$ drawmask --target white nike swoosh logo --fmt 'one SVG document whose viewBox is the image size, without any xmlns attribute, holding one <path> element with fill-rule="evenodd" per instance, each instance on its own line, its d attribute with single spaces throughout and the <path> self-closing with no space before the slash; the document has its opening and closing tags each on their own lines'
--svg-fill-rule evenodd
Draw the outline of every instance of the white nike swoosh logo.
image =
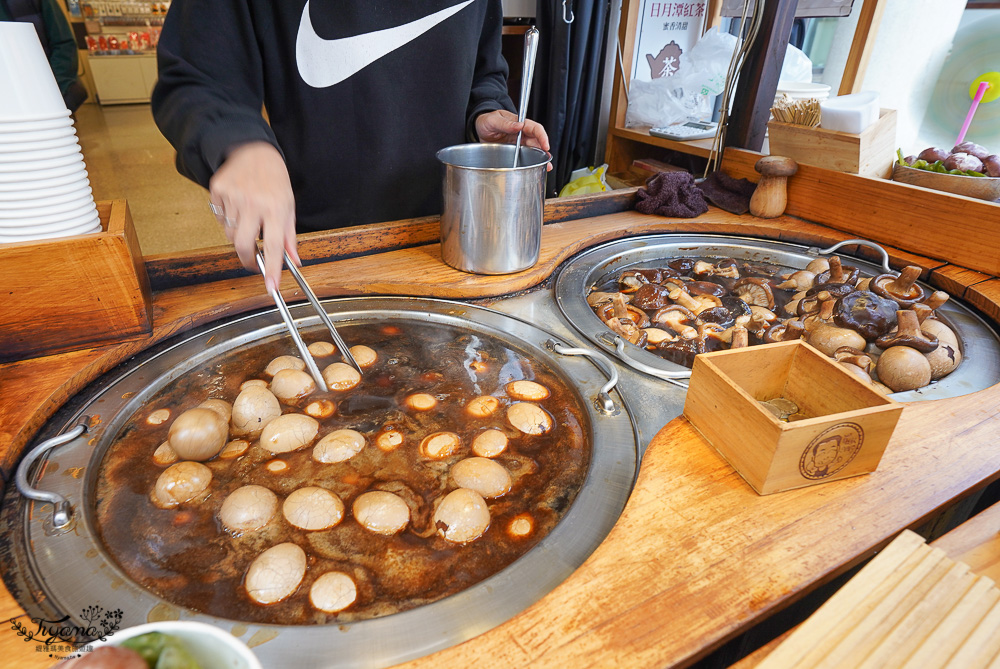
<svg viewBox="0 0 1000 669">
<path fill-rule="evenodd" d="M 306 84 L 318 88 L 330 87 L 346 79 L 386 55 L 408 43 L 466 7 L 476 0 L 467 0 L 458 4 L 403 25 L 345 38 L 326 40 L 317 35 L 311 23 L 308 0 L 303 11 L 296 42 L 296 57 L 299 73 Z"/>
</svg>

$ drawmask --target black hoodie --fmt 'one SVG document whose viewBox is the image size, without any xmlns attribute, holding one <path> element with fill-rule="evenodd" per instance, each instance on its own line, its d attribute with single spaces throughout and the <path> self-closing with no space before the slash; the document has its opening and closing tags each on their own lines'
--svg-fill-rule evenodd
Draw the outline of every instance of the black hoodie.
<svg viewBox="0 0 1000 669">
<path fill-rule="evenodd" d="M 204 186 L 232 148 L 259 139 L 273 144 L 284 154 L 296 200 L 297 227 L 302 232 L 440 213 L 441 168 L 435 157 L 436 150 L 474 139 L 473 120 L 480 112 L 514 108 L 506 89 L 507 66 L 500 52 L 502 17 L 501 0 L 173 0 L 158 45 L 159 80 L 152 96 L 153 113 L 159 128 L 176 149 L 179 172 Z M 260 113 L 264 105 L 270 125 Z"/>
</svg>

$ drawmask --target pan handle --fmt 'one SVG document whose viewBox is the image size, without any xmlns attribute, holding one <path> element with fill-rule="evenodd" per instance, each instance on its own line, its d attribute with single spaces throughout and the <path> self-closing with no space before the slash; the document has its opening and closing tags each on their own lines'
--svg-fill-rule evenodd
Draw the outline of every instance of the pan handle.
<svg viewBox="0 0 1000 669">
<path fill-rule="evenodd" d="M 827 255 L 833 253 L 843 246 L 853 244 L 869 247 L 880 253 L 882 260 L 882 268 L 886 274 L 899 274 L 890 268 L 889 261 L 889 257 L 885 249 L 878 244 L 867 240 L 857 239 L 849 239 L 840 242 L 826 249 L 820 249 L 817 247 L 808 248 L 806 252 L 811 255 Z"/>
<path fill-rule="evenodd" d="M 650 366 L 630 356 L 625 346 L 627 340 L 612 332 L 608 331 L 597 334 L 597 339 L 602 343 L 614 349 L 618 357 L 629 366 L 636 370 L 655 377 L 682 388 L 687 389 L 688 385 L 682 381 L 690 378 L 692 370 L 674 371 L 669 371 Z"/>
<path fill-rule="evenodd" d="M 28 472 L 35 461 L 50 449 L 68 443 L 87 431 L 91 419 L 88 415 L 83 415 L 76 426 L 64 433 L 51 438 L 35 446 L 23 459 L 16 470 L 15 483 L 17 488 L 21 495 L 34 501 L 51 503 L 53 507 L 53 513 L 50 521 L 46 521 L 46 530 L 51 525 L 52 530 L 67 530 L 73 522 L 73 508 L 65 497 L 56 493 L 43 491 L 32 487 L 28 482 Z"/>
<path fill-rule="evenodd" d="M 619 378 L 618 372 L 612 362 L 603 354 L 592 349 L 568 347 L 554 339 L 550 339 L 545 342 L 545 346 L 558 354 L 574 356 L 584 356 L 592 359 L 595 363 L 609 378 L 608 382 L 602 387 L 594 401 L 595 406 L 598 410 L 607 415 L 615 414 L 618 410 L 610 395 L 610 391 L 617 385 Z"/>
</svg>

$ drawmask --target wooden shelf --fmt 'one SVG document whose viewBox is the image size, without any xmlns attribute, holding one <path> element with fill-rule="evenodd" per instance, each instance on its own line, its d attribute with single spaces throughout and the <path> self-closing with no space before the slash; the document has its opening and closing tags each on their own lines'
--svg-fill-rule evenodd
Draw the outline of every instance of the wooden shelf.
<svg viewBox="0 0 1000 669">
<path fill-rule="evenodd" d="M 684 141 L 678 141 L 649 135 L 649 125 L 631 128 L 615 127 L 610 130 L 610 135 L 643 143 L 649 145 L 707 158 L 711 155 L 712 150 L 713 138 Z"/>
</svg>

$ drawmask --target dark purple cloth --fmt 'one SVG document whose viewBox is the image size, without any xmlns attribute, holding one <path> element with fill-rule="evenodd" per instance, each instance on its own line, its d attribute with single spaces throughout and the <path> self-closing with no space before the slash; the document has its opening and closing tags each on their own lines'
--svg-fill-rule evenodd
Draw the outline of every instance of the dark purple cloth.
<svg viewBox="0 0 1000 669">
<path fill-rule="evenodd" d="M 642 213 L 679 218 L 693 218 L 708 211 L 708 206 L 701 192 L 695 184 L 693 176 L 686 172 L 661 172 L 647 179 L 645 187 L 638 189 L 635 209 Z"/>
<path fill-rule="evenodd" d="M 751 197 L 756 187 L 755 184 L 746 179 L 735 179 L 721 171 L 713 172 L 698 186 L 706 199 L 714 205 L 729 212 L 741 215 L 748 212 Z"/>
</svg>

